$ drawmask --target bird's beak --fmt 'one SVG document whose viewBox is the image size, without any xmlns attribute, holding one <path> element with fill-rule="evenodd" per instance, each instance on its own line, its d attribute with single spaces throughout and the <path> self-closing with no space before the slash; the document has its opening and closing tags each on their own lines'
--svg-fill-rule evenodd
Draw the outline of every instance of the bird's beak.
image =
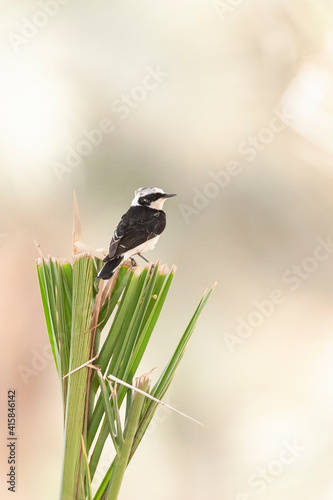
<svg viewBox="0 0 333 500">
<path fill-rule="evenodd" d="M 178 195 L 174 194 L 164 194 L 164 196 L 162 197 L 166 198 L 170 198 Z"/>
</svg>

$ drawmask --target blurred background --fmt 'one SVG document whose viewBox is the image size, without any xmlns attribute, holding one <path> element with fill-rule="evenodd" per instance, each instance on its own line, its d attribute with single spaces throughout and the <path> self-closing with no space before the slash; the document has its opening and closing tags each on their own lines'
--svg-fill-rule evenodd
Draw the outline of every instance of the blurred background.
<svg viewBox="0 0 333 500">
<path fill-rule="evenodd" d="M 32 240 L 37 239 L 45 255 L 71 257 L 72 191 L 76 191 L 83 229 L 83 241 L 96 248 L 107 247 L 113 231 L 139 186 L 155 186 L 179 195 L 166 203 L 168 227 L 149 258 L 178 266 L 176 277 L 140 373 L 157 366 L 156 378 L 169 358 L 205 288 L 217 281 L 218 285 L 205 310 L 166 400 L 205 424 L 204 428 L 161 409 L 129 467 L 119 498 L 143 500 L 333 500 L 333 157 L 333 5 L 331 0 L 201 0 L 82 2 L 75 0 L 1 0 L 1 62 L 0 101 L 1 169 L 0 269 L 1 346 L 1 498 L 11 498 L 3 476 L 8 472 L 6 443 L 7 389 L 17 390 L 17 500 L 57 500 L 62 460 L 62 417 L 60 391 L 55 368 L 50 357 L 35 268 L 36 250 Z"/>
</svg>

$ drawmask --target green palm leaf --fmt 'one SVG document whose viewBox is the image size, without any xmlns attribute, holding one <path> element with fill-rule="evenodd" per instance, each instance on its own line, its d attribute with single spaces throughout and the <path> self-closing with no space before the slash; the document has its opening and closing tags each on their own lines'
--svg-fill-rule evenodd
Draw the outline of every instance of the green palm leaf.
<svg viewBox="0 0 333 500">
<path fill-rule="evenodd" d="M 115 500 L 118 496 L 125 470 L 144 434 L 157 408 L 158 403 L 124 385 L 106 382 L 106 377 L 110 375 L 131 385 L 160 315 L 175 274 L 174 267 L 169 273 L 165 266 L 155 265 L 136 270 L 126 265 L 121 266 L 109 282 L 95 280 L 95 276 L 102 264 L 95 251 L 86 250 L 75 256 L 73 262 L 62 262 L 57 259 L 38 259 L 37 271 L 47 330 L 61 386 L 64 409 L 64 426 L 65 432 L 61 500 Z M 202 298 L 169 362 L 149 394 L 160 400 L 168 389 L 201 313 L 211 293 L 211 288 Z M 92 483 L 108 435 L 114 444 L 114 458 L 93 494 Z M 146 375 L 137 382 L 147 392 L 150 381 Z M 75 230 L 74 235 L 74 249 L 85 247 L 83 243 L 77 241 L 80 230 Z M 126 406 L 125 417 L 121 418 L 120 408 Z"/>
</svg>

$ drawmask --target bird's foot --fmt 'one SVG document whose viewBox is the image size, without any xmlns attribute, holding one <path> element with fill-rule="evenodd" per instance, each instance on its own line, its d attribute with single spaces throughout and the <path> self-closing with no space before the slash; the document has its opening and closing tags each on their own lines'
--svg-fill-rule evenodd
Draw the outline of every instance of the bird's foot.
<svg viewBox="0 0 333 500">
<path fill-rule="evenodd" d="M 136 267 L 137 265 L 137 263 L 134 258 L 130 257 L 131 265 L 132 267 Z"/>
<path fill-rule="evenodd" d="M 150 267 L 150 275 L 152 275 L 154 271 L 156 265 L 152 263 Z"/>
<path fill-rule="evenodd" d="M 136 254 L 139 256 L 140 256 L 143 260 L 149 264 L 150 264 L 150 268 L 149 272 L 151 276 L 152 275 L 155 267 L 155 264 L 150 263 L 150 261 L 145 258 L 141 253 Z"/>
<path fill-rule="evenodd" d="M 138 253 L 138 257 L 139 256 L 148 263 L 150 262 L 140 253 Z"/>
</svg>

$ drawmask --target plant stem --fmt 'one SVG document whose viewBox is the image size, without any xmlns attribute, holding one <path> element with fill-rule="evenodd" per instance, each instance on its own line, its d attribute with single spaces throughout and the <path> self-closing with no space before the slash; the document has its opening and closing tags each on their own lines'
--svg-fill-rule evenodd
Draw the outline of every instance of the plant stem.
<svg viewBox="0 0 333 500">
<path fill-rule="evenodd" d="M 110 485 L 106 499 L 109 500 L 117 500 L 124 474 L 128 463 L 133 442 L 137 429 L 145 396 L 139 393 L 135 393 L 132 401 L 124 434 L 124 440 L 120 452 L 119 457 L 116 458 Z M 136 386 L 140 389 L 146 392 L 149 384 L 149 378 L 144 375 L 137 380 Z"/>
<path fill-rule="evenodd" d="M 87 394 L 89 368 L 85 367 L 69 375 L 65 425 L 65 440 L 61 495 L 61 500 L 84 500 L 85 496 L 82 485 L 85 479 L 84 468 L 82 464 L 83 457 L 82 452 L 82 436 L 86 440 Z M 91 333 L 90 329 L 92 306 L 92 292 L 93 266 L 91 257 L 84 256 L 74 261 L 73 280 L 73 319 L 71 337 L 71 353 L 70 372 L 87 361 L 91 352 Z"/>
</svg>

